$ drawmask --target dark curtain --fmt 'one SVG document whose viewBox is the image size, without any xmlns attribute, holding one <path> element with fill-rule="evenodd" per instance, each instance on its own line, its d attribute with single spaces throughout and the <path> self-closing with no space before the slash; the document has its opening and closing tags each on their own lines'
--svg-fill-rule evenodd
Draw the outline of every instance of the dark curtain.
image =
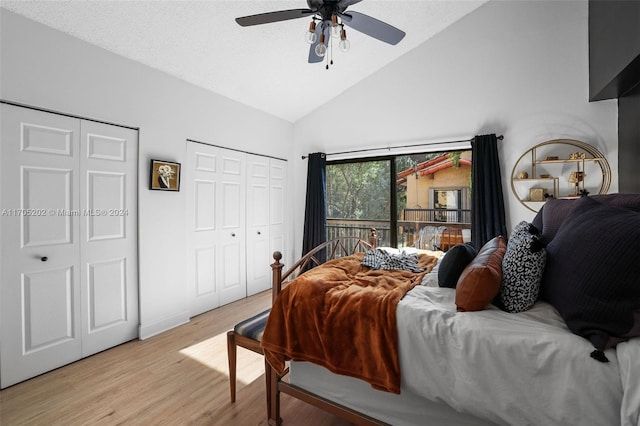
<svg viewBox="0 0 640 426">
<path fill-rule="evenodd" d="M 472 214 L 472 240 L 474 247 L 478 250 L 487 242 L 496 236 L 501 235 L 507 237 L 504 202 L 499 159 L 498 155 L 497 138 L 495 134 L 477 136 L 471 141 L 472 151 L 472 204 L 471 208 Z"/>
<path fill-rule="evenodd" d="M 303 238 L 303 245 L 302 254 L 305 254 L 318 245 L 326 241 L 326 157 L 324 153 L 314 153 L 309 155 L 308 160 L 308 168 L 306 194 L 305 215 Z M 321 260 L 325 260 L 322 256 Z"/>
</svg>

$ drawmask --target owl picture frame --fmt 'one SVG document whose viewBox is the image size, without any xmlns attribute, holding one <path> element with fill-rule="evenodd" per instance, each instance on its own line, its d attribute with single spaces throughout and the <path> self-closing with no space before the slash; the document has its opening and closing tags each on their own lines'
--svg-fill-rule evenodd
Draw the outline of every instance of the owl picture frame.
<svg viewBox="0 0 640 426">
<path fill-rule="evenodd" d="M 165 161 L 163 160 L 151 159 L 149 188 L 150 190 L 173 191 L 180 191 L 180 179 L 181 165 L 180 163 Z"/>
</svg>

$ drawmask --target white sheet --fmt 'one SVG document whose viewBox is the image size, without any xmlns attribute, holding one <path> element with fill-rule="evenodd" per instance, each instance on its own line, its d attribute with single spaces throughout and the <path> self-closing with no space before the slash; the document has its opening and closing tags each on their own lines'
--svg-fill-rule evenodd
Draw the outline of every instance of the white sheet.
<svg viewBox="0 0 640 426">
<path fill-rule="evenodd" d="M 457 313 L 454 302 L 455 293 L 453 289 L 418 286 L 408 293 L 398 306 L 397 315 L 398 321 L 400 361 L 402 372 L 402 388 L 433 401 L 442 401 L 459 411 L 505 425 L 630 425 L 635 423 L 621 423 L 621 402 L 623 398 L 618 359 L 614 350 L 606 351 L 610 363 L 601 363 L 591 358 L 590 353 L 593 349 L 588 341 L 569 332 L 563 321 L 551 306 L 543 302 L 538 303 L 529 311 L 519 314 L 506 313 L 490 306 L 485 311 Z M 640 402 L 640 396 L 636 392 L 627 402 L 627 406 Z M 627 363 L 637 363 L 637 349 L 635 358 L 625 358 Z M 629 409 L 629 416 L 637 418 L 637 410 Z"/>
<path fill-rule="evenodd" d="M 307 362 L 292 362 L 290 364 L 290 382 L 318 395 L 346 406 L 395 426 L 495 426 L 495 424 L 470 415 L 458 412 L 444 404 L 427 400 L 403 389 L 399 395 L 373 389 L 368 383 L 356 378 L 335 374 L 321 366 Z"/>
<path fill-rule="evenodd" d="M 638 426 L 640 423 L 640 337 L 630 341 L 621 343 L 617 345 L 617 356 L 620 367 L 622 384 L 624 391 L 621 407 L 621 426 Z"/>
</svg>

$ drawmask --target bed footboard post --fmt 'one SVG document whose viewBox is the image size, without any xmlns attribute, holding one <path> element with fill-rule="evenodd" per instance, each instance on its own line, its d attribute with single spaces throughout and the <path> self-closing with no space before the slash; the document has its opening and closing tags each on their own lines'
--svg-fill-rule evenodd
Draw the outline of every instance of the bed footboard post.
<svg viewBox="0 0 640 426">
<path fill-rule="evenodd" d="M 273 252 L 273 257 L 275 261 L 271 266 L 272 270 L 272 303 L 275 302 L 277 295 L 281 292 L 282 288 L 282 270 L 284 265 L 280 261 L 283 255 L 278 251 Z"/>
</svg>

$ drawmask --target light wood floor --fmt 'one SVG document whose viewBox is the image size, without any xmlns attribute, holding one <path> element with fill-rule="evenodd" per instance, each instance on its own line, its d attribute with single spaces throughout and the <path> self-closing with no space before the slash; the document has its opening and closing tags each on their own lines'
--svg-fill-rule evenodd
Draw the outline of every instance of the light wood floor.
<svg viewBox="0 0 640 426">
<path fill-rule="evenodd" d="M 229 397 L 226 333 L 235 323 L 267 308 L 270 303 L 270 292 L 265 292 L 194 317 L 189 323 L 143 341 L 132 341 L 0 391 L 0 425 L 166 425 L 266 425 L 266 410 L 263 357 L 238 347 L 238 390 L 236 403 L 231 405 Z M 324 426 L 344 426 L 348 423 L 286 395 L 282 395 L 282 416 L 285 425 Z"/>
</svg>

